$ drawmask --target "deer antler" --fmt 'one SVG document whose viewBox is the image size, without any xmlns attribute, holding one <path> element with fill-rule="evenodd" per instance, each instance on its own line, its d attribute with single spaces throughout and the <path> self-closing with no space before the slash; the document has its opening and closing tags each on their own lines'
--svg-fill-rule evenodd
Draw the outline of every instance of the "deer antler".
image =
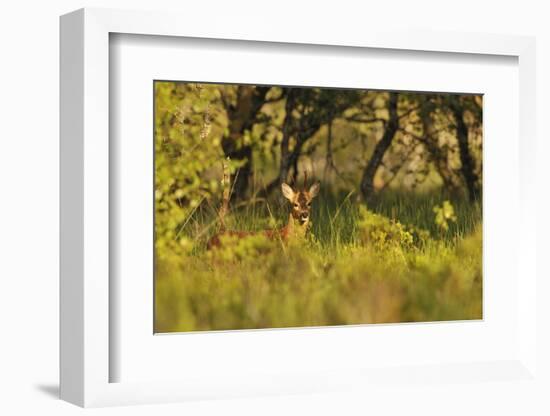
<svg viewBox="0 0 550 416">
<path fill-rule="evenodd" d="M 304 177 L 303 188 L 306 189 L 307 187 L 307 170 L 304 170 Z"/>
</svg>

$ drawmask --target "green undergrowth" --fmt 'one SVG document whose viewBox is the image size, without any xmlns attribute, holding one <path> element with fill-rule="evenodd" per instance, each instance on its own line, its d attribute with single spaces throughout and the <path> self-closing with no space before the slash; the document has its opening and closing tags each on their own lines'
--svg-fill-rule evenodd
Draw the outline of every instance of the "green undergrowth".
<svg viewBox="0 0 550 416">
<path fill-rule="evenodd" d="M 246 238 L 222 237 L 222 248 L 210 251 L 206 249 L 206 241 L 216 231 L 215 210 L 206 206 L 196 210 L 192 217 L 184 219 L 177 233 L 180 250 L 156 246 L 155 331 L 162 332 L 268 328 L 482 319 L 482 246 L 481 213 L 479 205 L 465 201 L 447 201 L 445 195 L 387 194 L 384 200 L 371 204 L 368 209 L 356 201 L 353 195 L 321 195 L 314 203 L 311 232 L 306 240 L 287 244 L 257 234 Z M 286 217 L 286 206 L 276 201 L 269 203 L 264 201 L 235 208 L 227 219 L 228 229 L 254 231 L 284 225 Z"/>
</svg>

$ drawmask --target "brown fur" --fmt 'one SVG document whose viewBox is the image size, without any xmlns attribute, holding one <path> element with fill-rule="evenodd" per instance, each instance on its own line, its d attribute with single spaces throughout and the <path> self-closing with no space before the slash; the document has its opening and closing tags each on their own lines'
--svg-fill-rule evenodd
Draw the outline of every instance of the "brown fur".
<svg viewBox="0 0 550 416">
<path fill-rule="evenodd" d="M 284 196 L 291 203 L 292 207 L 287 224 L 283 227 L 276 229 L 270 229 L 257 232 L 236 231 L 232 230 L 231 231 L 225 230 L 225 223 L 222 221 L 222 231 L 211 238 L 208 242 L 207 246 L 209 250 L 221 246 L 221 236 L 226 235 L 242 238 L 263 233 L 267 238 L 280 240 L 286 242 L 292 239 L 296 239 L 305 238 L 307 232 L 311 224 L 310 219 L 311 203 L 314 197 L 318 195 L 320 184 L 317 182 L 306 190 L 304 185 L 304 189 L 300 190 L 295 190 L 285 183 L 282 184 L 281 189 Z M 219 218 L 223 221 L 221 214 Z"/>
</svg>

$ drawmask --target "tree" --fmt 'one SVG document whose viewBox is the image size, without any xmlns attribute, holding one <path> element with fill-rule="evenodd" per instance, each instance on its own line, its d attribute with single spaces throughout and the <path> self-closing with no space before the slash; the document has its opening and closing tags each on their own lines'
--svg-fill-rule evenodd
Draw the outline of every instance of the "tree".
<svg viewBox="0 0 550 416">
<path fill-rule="evenodd" d="M 232 190 L 232 199 L 237 200 L 245 199 L 249 184 L 249 179 L 253 169 L 252 145 L 244 142 L 243 138 L 247 130 L 250 131 L 259 120 L 259 115 L 262 107 L 267 101 L 267 95 L 272 87 L 240 85 L 236 89 L 236 93 L 233 101 L 226 93 L 222 93 L 222 100 L 227 115 L 228 133 L 223 136 L 221 143 L 224 154 L 240 166 L 236 172 L 232 174 L 231 178 Z"/>
<path fill-rule="evenodd" d="M 458 189 L 460 185 L 460 179 L 449 165 L 448 158 L 448 149 L 439 145 L 439 130 L 436 126 L 434 119 L 436 110 L 441 106 L 438 103 L 438 97 L 435 95 L 421 95 L 418 97 L 420 104 L 419 114 L 422 127 L 422 136 L 414 137 L 424 145 L 428 153 L 429 157 L 433 163 L 434 167 L 441 178 L 446 188 L 452 192 Z"/>
<path fill-rule="evenodd" d="M 286 98 L 285 107 L 285 116 L 282 127 L 282 139 L 280 145 L 280 163 L 278 177 L 268 185 L 268 193 L 277 186 L 286 181 L 296 182 L 298 174 L 298 162 L 303 153 L 304 145 L 316 135 L 323 126 L 331 124 L 335 119 L 343 114 L 348 109 L 359 102 L 362 94 L 353 90 L 348 91 L 344 94 L 339 90 L 315 88 L 287 88 L 284 94 Z M 288 177 L 292 173 L 292 178 Z"/>
<path fill-rule="evenodd" d="M 368 202 L 373 200 L 375 192 L 374 187 L 374 177 L 383 159 L 384 155 L 390 146 L 399 128 L 399 119 L 397 111 L 398 98 L 398 94 L 390 91 L 387 105 L 388 111 L 388 119 L 384 122 L 385 126 L 384 132 L 381 140 L 377 142 L 372 155 L 367 164 L 363 172 L 360 184 L 360 189 L 364 199 Z"/>
<path fill-rule="evenodd" d="M 478 177 L 475 171 L 475 163 L 470 151 L 469 140 L 469 130 L 464 119 L 464 106 L 459 96 L 449 95 L 447 101 L 454 118 L 456 129 L 456 135 L 460 154 L 461 166 L 461 172 L 467 188 L 470 201 L 473 201 L 477 199 L 479 195 Z"/>
</svg>

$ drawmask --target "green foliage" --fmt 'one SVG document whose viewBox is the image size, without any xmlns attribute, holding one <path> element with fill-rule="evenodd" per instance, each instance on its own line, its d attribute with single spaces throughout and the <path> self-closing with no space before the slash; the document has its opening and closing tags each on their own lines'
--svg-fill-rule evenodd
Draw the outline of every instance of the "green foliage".
<svg viewBox="0 0 550 416">
<path fill-rule="evenodd" d="M 192 241 L 181 233 L 181 229 L 192 214 L 203 201 L 210 198 L 220 190 L 219 181 L 213 178 L 208 180 L 208 172 L 222 159 L 218 141 L 216 131 L 220 128 L 213 125 L 218 115 L 211 112 L 210 108 L 218 97 L 217 89 L 207 86 L 197 87 L 197 84 L 184 84 L 165 82 L 156 82 L 155 87 L 155 215 L 156 251 L 160 259 L 168 252 L 182 253 L 189 252 L 193 247 Z"/>
<path fill-rule="evenodd" d="M 429 235 L 427 231 L 410 226 L 405 226 L 398 221 L 387 218 L 382 215 L 371 212 L 362 206 L 360 209 L 360 215 L 361 219 L 358 224 L 361 235 L 361 239 L 365 245 L 369 245 L 381 251 L 391 249 L 412 249 L 424 243 Z"/>
<path fill-rule="evenodd" d="M 452 199 L 453 212 L 456 217 L 456 221 L 447 221 L 448 231 L 442 234 L 441 228 L 434 220 L 434 207 L 444 205 L 444 201 L 449 199 L 449 194 L 443 191 L 434 191 L 427 193 L 418 193 L 407 191 L 393 191 L 385 192 L 383 196 L 371 207 L 373 211 L 380 213 L 388 217 L 396 219 L 403 224 L 413 224 L 418 227 L 429 232 L 432 235 L 436 235 L 444 238 L 451 239 L 457 236 L 464 236 L 473 232 L 481 220 L 482 212 L 480 203 L 471 203 L 467 200 L 463 198 L 456 198 Z"/>
<path fill-rule="evenodd" d="M 384 204 L 378 205 L 379 212 L 368 211 L 350 200 L 324 194 L 314 206 L 312 234 L 310 242 L 286 245 L 266 239 L 262 233 L 244 238 L 222 237 L 222 248 L 210 252 L 204 249 L 203 241 L 192 254 L 166 256 L 157 262 L 156 277 L 155 330 L 159 332 L 358 324 L 476 319 L 482 318 L 482 270 L 480 216 L 474 206 L 453 224 L 457 232 L 467 229 L 466 222 L 475 220 L 476 224 L 467 235 L 430 233 L 422 228 L 433 227 L 432 210 L 434 198 L 412 200 L 413 209 L 427 210 L 426 221 L 417 223 L 414 227 L 381 214 Z M 260 230 L 269 225 L 267 209 L 248 206 L 230 215 L 228 223 L 239 230 Z M 284 222 L 286 208 L 272 204 L 269 209 L 279 224 Z M 192 220 L 207 225 L 212 220 L 206 211 L 198 209 Z M 189 238 L 195 240 L 199 236 L 188 230 Z"/>
<path fill-rule="evenodd" d="M 262 233 L 253 234 L 242 237 L 227 234 L 220 237 L 221 246 L 214 250 L 207 252 L 207 257 L 215 261 L 228 262 L 241 262 L 256 258 L 270 252 L 276 247 L 276 243 L 272 240 L 270 240 Z"/>
<path fill-rule="evenodd" d="M 444 200 L 441 206 L 436 206 L 432 209 L 435 214 L 435 222 L 438 227 L 443 231 L 447 231 L 449 228 L 449 222 L 456 222 L 457 218 L 455 214 L 454 208 L 448 200 Z"/>
</svg>

